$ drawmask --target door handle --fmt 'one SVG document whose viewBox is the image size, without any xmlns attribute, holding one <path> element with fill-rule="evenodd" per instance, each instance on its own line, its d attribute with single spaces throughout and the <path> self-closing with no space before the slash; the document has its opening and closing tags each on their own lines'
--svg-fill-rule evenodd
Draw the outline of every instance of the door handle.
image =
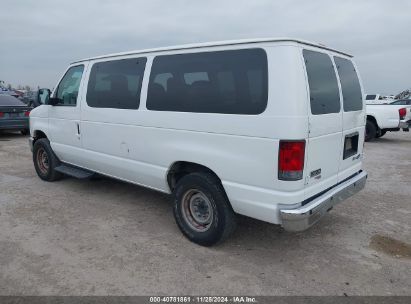
<svg viewBox="0 0 411 304">
<path fill-rule="evenodd" d="M 79 139 L 80 137 L 80 126 L 78 122 L 76 122 L 77 134 L 76 134 Z"/>
</svg>

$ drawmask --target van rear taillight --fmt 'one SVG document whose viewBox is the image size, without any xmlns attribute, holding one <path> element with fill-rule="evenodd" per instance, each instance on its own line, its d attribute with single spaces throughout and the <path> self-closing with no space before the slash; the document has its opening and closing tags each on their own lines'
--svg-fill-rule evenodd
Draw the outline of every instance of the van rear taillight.
<svg viewBox="0 0 411 304">
<path fill-rule="evenodd" d="M 305 152 L 305 141 L 294 141 L 280 140 L 279 149 L 278 175 L 279 180 L 287 180 L 289 181 L 294 180 L 298 180 L 302 179 L 303 175 L 304 164 Z"/>
<path fill-rule="evenodd" d="M 406 108 L 402 108 L 398 110 L 399 112 L 400 120 L 404 119 L 406 115 Z"/>
<path fill-rule="evenodd" d="M 2 112 L 0 112 L 0 117 L 1 119 L 4 115 L 4 113 Z"/>
</svg>

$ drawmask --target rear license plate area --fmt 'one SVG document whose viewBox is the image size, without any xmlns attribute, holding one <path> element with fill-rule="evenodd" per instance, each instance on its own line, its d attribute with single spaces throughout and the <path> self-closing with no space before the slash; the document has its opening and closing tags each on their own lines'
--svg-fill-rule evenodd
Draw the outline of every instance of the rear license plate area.
<svg viewBox="0 0 411 304">
<path fill-rule="evenodd" d="M 12 118 L 16 118 L 20 116 L 20 113 L 9 113 L 9 117 Z"/>
<path fill-rule="evenodd" d="M 344 160 L 352 156 L 357 154 L 358 152 L 359 133 L 357 132 L 345 136 L 344 144 L 344 149 L 343 158 Z"/>
</svg>

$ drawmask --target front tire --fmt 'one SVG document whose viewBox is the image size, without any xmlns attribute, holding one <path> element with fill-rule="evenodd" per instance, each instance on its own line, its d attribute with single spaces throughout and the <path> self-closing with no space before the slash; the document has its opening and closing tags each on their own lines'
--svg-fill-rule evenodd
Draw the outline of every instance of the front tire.
<svg viewBox="0 0 411 304">
<path fill-rule="evenodd" d="M 41 179 L 49 182 L 59 180 L 63 175 L 59 172 L 55 171 L 55 169 L 60 163 L 60 162 L 52 150 L 48 139 L 42 138 L 35 141 L 33 148 L 33 161 L 36 172 Z"/>
<path fill-rule="evenodd" d="M 195 172 L 187 175 L 181 178 L 173 192 L 174 198 L 174 214 L 176 222 L 183 234 L 191 241 L 203 246 L 211 246 L 225 239 L 232 234 L 236 227 L 236 217 L 233 211 L 220 181 L 210 173 Z"/>
<path fill-rule="evenodd" d="M 372 120 L 367 120 L 366 124 L 366 128 L 365 141 L 367 142 L 371 141 L 376 138 L 377 132 L 377 127 L 374 122 L 370 121 Z"/>
</svg>

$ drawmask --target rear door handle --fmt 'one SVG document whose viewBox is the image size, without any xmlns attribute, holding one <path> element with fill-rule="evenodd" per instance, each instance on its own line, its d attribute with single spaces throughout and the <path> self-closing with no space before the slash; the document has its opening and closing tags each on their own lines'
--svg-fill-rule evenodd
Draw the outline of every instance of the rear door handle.
<svg viewBox="0 0 411 304">
<path fill-rule="evenodd" d="M 79 139 L 80 137 L 80 126 L 78 122 L 76 122 L 77 134 L 76 134 Z"/>
</svg>

